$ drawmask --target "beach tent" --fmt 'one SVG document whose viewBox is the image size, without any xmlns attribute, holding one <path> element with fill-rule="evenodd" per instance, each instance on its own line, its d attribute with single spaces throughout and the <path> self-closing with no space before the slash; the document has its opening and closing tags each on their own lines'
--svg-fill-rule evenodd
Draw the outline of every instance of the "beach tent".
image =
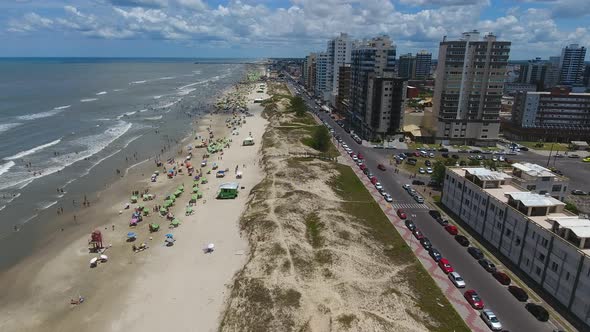
<svg viewBox="0 0 590 332">
<path fill-rule="evenodd" d="M 161 215 L 163 216 L 167 214 L 168 210 L 166 207 L 161 207 L 160 210 Z"/>
<path fill-rule="evenodd" d="M 236 178 L 241 179 L 243 175 L 242 171 L 237 171 L 236 174 Z"/>
<path fill-rule="evenodd" d="M 197 187 L 193 187 L 193 193 L 197 193 L 199 190 L 199 188 Z"/>
<path fill-rule="evenodd" d="M 160 227 L 159 224 L 155 223 L 153 223 L 149 225 L 149 228 L 150 232 L 156 232 L 158 231 Z"/>
<path fill-rule="evenodd" d="M 137 225 L 138 221 L 138 219 L 136 218 L 132 218 L 130 222 L 130 226 L 133 226 Z"/>
<path fill-rule="evenodd" d="M 176 218 L 175 218 L 171 221 L 170 225 L 173 227 L 178 227 L 180 225 L 180 221 Z"/>
<path fill-rule="evenodd" d="M 132 195 L 130 199 L 131 203 L 137 203 L 138 199 L 138 197 L 134 195 L 133 197 Z"/>
<path fill-rule="evenodd" d="M 180 185 L 177 189 L 177 191 L 183 192 L 184 190 L 184 185 Z"/>
<path fill-rule="evenodd" d="M 192 207 L 187 207 L 185 212 L 185 216 L 186 214 L 187 216 L 192 214 L 193 212 L 193 211 Z"/>
<path fill-rule="evenodd" d="M 174 194 L 174 196 L 178 197 L 181 196 L 182 192 L 181 190 L 177 190 Z"/>
<path fill-rule="evenodd" d="M 167 238 L 169 238 L 173 239 L 173 234 L 169 233 L 165 234 L 166 239 Z"/>
<path fill-rule="evenodd" d="M 194 193 L 191 197 L 190 203 L 196 203 L 196 202 L 198 198 L 199 197 L 195 194 Z"/>
<path fill-rule="evenodd" d="M 219 191 L 217 197 L 219 199 L 232 199 L 237 197 L 238 196 L 238 192 L 239 184 L 234 182 L 232 183 L 225 183 L 223 184 L 219 187 Z"/>
<path fill-rule="evenodd" d="M 138 235 L 134 232 L 128 232 L 127 234 L 127 238 L 128 240 L 132 240 L 136 238 L 137 236 Z"/>
<path fill-rule="evenodd" d="M 254 139 L 251 137 L 250 136 L 246 137 L 243 141 L 243 146 L 249 146 L 254 145 Z"/>
<path fill-rule="evenodd" d="M 166 209 L 172 206 L 173 204 L 174 203 L 170 200 L 168 200 L 164 202 L 164 208 L 166 208 Z"/>
</svg>

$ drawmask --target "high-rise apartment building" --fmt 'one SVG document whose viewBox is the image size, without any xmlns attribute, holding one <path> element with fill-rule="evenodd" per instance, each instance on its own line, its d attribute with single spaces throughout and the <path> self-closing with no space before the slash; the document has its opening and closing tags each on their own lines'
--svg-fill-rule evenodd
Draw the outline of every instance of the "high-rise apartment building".
<svg viewBox="0 0 590 332">
<path fill-rule="evenodd" d="M 416 67 L 416 57 L 409 53 L 400 56 L 397 62 L 397 71 L 398 77 L 408 79 L 413 79 L 415 75 Z"/>
<path fill-rule="evenodd" d="M 314 90 L 316 97 L 322 98 L 324 100 L 328 100 L 330 93 L 328 86 L 331 79 L 330 75 L 329 57 L 327 52 L 321 52 L 317 54 L 316 62 L 315 79 L 315 86 Z"/>
<path fill-rule="evenodd" d="M 460 40 L 450 40 L 444 39 L 440 44 L 433 103 L 433 112 L 438 120 L 435 137 L 439 140 L 478 144 L 493 144 L 494 140 L 498 138 L 500 123 L 499 115 L 506 71 L 511 43 L 506 41 L 497 41 L 496 36 L 488 33 L 481 41 L 479 31 L 464 32 Z"/>
<path fill-rule="evenodd" d="M 336 109 L 341 115 L 346 116 L 348 115 L 350 107 L 350 100 L 351 78 L 351 68 L 348 64 L 340 67 L 338 73 L 339 76 L 338 81 L 338 93 L 336 97 Z"/>
<path fill-rule="evenodd" d="M 413 77 L 413 79 L 421 80 L 429 78 L 432 64 L 432 54 L 424 50 L 416 53 L 416 60 L 415 71 Z"/>
<path fill-rule="evenodd" d="M 407 87 L 407 83 L 406 79 L 394 77 L 393 72 L 386 72 L 382 75 L 378 75 L 370 72 L 367 87 L 367 104 L 365 118 L 365 122 L 369 131 L 369 136 L 373 137 L 378 135 L 382 137 L 402 132 L 404 110 Z"/>
<path fill-rule="evenodd" d="M 395 66 L 396 49 L 391 40 L 388 36 L 381 36 L 367 41 L 359 42 L 356 48 L 352 50 L 351 61 L 351 80 L 350 103 L 350 112 L 349 117 L 350 125 L 358 134 L 367 137 L 376 134 L 371 127 L 373 113 L 368 109 L 368 105 L 370 80 L 373 80 L 377 78 L 384 77 L 384 73 L 389 72 L 393 73 Z"/>
<path fill-rule="evenodd" d="M 317 53 L 311 53 L 305 58 L 303 67 L 304 79 L 304 86 L 308 91 L 313 92 L 315 88 L 315 80 Z"/>
<path fill-rule="evenodd" d="M 586 51 L 586 47 L 581 47 L 577 44 L 572 44 L 562 49 L 560 65 L 560 84 L 574 86 L 582 86 L 582 81 L 584 66 L 584 62 Z"/>
<path fill-rule="evenodd" d="M 344 65 L 350 63 L 351 55 L 351 41 L 348 35 L 342 32 L 339 36 L 328 41 L 327 52 L 330 60 L 330 64 L 328 76 L 331 78 L 328 84 L 328 89 L 331 90 L 330 103 L 335 106 L 336 102 L 336 97 L 339 92 L 339 69 Z"/>
</svg>

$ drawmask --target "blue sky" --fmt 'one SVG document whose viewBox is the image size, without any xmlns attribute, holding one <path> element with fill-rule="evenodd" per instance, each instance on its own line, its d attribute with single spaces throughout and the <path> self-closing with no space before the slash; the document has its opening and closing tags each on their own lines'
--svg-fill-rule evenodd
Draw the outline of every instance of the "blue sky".
<svg viewBox="0 0 590 332">
<path fill-rule="evenodd" d="M 578 43 L 586 47 L 590 46 L 590 0 L 287 0 L 40 0 L 0 0 L 0 56 L 200 57 L 263 57 L 302 56 L 309 52 L 324 49 L 327 40 L 343 31 L 356 38 L 365 38 L 387 33 L 395 42 L 399 54 L 425 49 L 437 53 L 438 43 L 444 36 L 455 37 L 464 31 L 475 29 L 485 32 L 494 32 L 500 39 L 512 42 L 511 59 L 525 59 L 559 54 L 562 47 L 570 43 Z"/>
</svg>

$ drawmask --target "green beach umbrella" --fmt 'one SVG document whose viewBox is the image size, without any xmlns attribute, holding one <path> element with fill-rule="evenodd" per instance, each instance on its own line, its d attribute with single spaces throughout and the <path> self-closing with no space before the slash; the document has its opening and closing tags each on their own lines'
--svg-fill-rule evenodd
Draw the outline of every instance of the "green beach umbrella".
<svg viewBox="0 0 590 332">
<path fill-rule="evenodd" d="M 144 210 L 145 208 L 145 206 L 143 205 L 139 205 L 138 208 L 140 210 Z"/>
<path fill-rule="evenodd" d="M 169 211 L 168 210 L 166 207 L 161 207 L 160 209 L 160 213 L 165 214 Z"/>
<path fill-rule="evenodd" d="M 198 186 L 199 182 L 195 180 L 193 182 L 193 187 L 194 187 Z"/>
<path fill-rule="evenodd" d="M 199 188 L 198 187 L 194 187 L 193 189 L 193 193 L 197 193 L 199 190 Z"/>
<path fill-rule="evenodd" d="M 177 197 L 181 196 L 182 192 L 181 190 L 178 190 L 173 194 Z"/>
<path fill-rule="evenodd" d="M 182 185 L 178 187 L 177 190 L 181 192 L 185 191 L 184 190 L 184 185 Z"/>
<path fill-rule="evenodd" d="M 197 198 L 202 198 L 203 196 L 202 192 L 199 191 L 197 194 Z"/>
<path fill-rule="evenodd" d="M 186 209 L 186 213 L 189 214 L 193 212 L 193 211 L 192 207 L 189 207 Z"/>
<path fill-rule="evenodd" d="M 191 197 L 191 200 L 196 201 L 198 199 L 198 195 L 197 194 L 193 194 Z"/>
<path fill-rule="evenodd" d="M 180 222 L 176 217 L 175 220 L 174 218 L 170 224 L 173 226 L 176 227 L 181 224 L 180 223 Z"/>
<path fill-rule="evenodd" d="M 131 196 L 131 201 L 133 202 L 137 202 L 138 198 L 137 196 Z"/>
</svg>

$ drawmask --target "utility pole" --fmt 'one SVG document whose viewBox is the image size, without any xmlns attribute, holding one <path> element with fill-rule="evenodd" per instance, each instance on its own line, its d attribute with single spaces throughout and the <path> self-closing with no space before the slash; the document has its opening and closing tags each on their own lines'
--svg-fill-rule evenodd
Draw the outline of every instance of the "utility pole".
<svg viewBox="0 0 590 332">
<path fill-rule="evenodd" d="M 554 143 L 552 143 L 550 152 L 548 158 L 546 167 L 549 167 L 549 165 L 553 149 Z"/>
</svg>

